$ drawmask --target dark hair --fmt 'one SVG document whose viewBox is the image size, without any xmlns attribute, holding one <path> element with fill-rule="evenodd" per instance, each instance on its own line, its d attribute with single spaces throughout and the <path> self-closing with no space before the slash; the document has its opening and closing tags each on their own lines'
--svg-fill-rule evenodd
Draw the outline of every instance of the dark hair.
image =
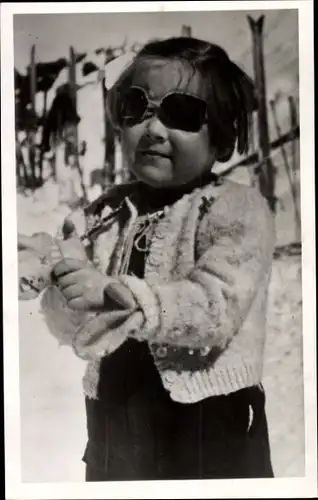
<svg viewBox="0 0 318 500">
<path fill-rule="evenodd" d="M 186 37 L 177 37 L 147 43 L 138 53 L 134 61 L 123 73 L 108 93 L 107 102 L 110 115 L 115 127 L 120 128 L 120 97 L 125 89 L 131 85 L 133 76 L 138 67 L 138 63 L 145 59 L 179 59 L 192 67 L 194 72 L 199 71 L 208 88 L 207 108 L 209 137 L 211 144 L 217 148 L 219 161 L 227 161 L 232 155 L 236 144 L 237 150 L 240 154 L 247 153 L 249 146 L 249 118 L 256 106 L 256 101 L 253 82 L 249 76 L 234 63 L 230 60 L 226 52 L 220 47 L 214 44 L 194 38 Z"/>
</svg>

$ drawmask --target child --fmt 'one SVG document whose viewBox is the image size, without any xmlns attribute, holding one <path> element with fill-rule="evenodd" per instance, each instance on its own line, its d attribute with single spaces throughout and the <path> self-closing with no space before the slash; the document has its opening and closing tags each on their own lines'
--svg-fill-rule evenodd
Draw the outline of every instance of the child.
<svg viewBox="0 0 318 500">
<path fill-rule="evenodd" d="M 255 105 L 252 81 L 228 57 L 220 47 L 197 39 L 181 37 L 147 43 L 108 92 L 108 107 L 114 126 L 119 130 L 125 159 L 136 180 L 110 189 L 85 210 L 85 214 L 75 213 L 66 220 L 59 246 L 63 258 L 53 266 L 54 282 L 44 292 L 42 306 L 52 333 L 64 336 L 78 355 L 89 361 L 84 381 L 87 415 L 88 442 L 84 456 L 87 481 L 138 479 L 176 479 L 272 477 L 264 392 L 261 385 L 267 296 L 274 242 L 274 223 L 266 203 L 257 190 L 219 178 L 210 172 L 215 162 L 226 162 L 236 149 L 243 154 L 248 150 L 248 119 Z M 69 250 L 83 232 L 87 257 L 78 258 Z"/>
</svg>

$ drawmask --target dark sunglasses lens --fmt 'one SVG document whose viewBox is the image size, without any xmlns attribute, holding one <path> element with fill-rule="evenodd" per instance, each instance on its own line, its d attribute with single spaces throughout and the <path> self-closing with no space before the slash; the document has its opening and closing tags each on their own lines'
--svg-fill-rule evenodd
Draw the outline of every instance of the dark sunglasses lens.
<svg viewBox="0 0 318 500">
<path fill-rule="evenodd" d="M 123 123 L 129 125 L 133 125 L 140 122 L 144 115 L 147 108 L 148 102 L 147 97 L 145 93 L 142 89 L 134 88 L 129 88 L 125 93 L 122 98 L 121 109 L 121 116 Z"/>
<path fill-rule="evenodd" d="M 174 93 L 165 98 L 162 103 L 162 110 L 164 114 L 165 123 L 168 127 L 190 132 L 198 132 L 201 128 L 204 122 L 206 113 L 206 103 L 199 98 L 183 94 Z"/>
</svg>

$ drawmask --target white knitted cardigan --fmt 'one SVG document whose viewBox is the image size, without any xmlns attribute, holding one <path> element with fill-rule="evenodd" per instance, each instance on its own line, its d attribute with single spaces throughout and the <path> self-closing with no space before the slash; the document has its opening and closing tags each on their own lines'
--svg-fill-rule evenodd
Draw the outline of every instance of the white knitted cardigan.
<svg viewBox="0 0 318 500">
<path fill-rule="evenodd" d="M 101 212 L 102 219 L 120 206 L 118 215 L 106 224 L 104 229 L 93 242 L 93 260 L 96 266 L 129 288 L 138 306 L 130 310 L 114 310 L 99 314 L 74 312 L 69 309 L 56 288 L 52 286 L 45 291 L 42 300 L 42 308 L 51 332 L 72 346 L 77 355 L 89 361 L 84 379 L 84 393 L 91 398 L 97 398 L 100 362 L 103 356 L 109 355 L 129 336 L 148 342 L 164 386 L 170 393 L 171 399 L 184 403 L 192 403 L 210 396 L 226 394 L 261 382 L 265 333 L 267 295 L 275 239 L 273 219 L 265 201 L 256 189 L 228 181 L 224 181 L 197 188 L 172 205 L 157 225 L 152 240 L 150 252 L 146 262 L 144 279 L 121 274 L 120 269 L 123 258 L 123 250 L 137 216 L 137 210 L 130 196 L 123 196 L 114 209 L 114 203 L 106 203 Z M 83 215 L 76 212 L 71 217 L 74 223 L 83 229 Z M 134 192 L 137 182 L 131 188 Z"/>
</svg>

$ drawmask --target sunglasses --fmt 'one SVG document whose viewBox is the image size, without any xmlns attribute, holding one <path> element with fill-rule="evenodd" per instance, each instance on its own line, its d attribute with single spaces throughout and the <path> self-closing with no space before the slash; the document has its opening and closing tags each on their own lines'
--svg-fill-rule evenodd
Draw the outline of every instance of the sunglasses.
<svg viewBox="0 0 318 500">
<path fill-rule="evenodd" d="M 132 86 L 123 95 L 121 101 L 121 114 L 122 125 L 133 126 L 140 123 L 146 119 L 151 117 L 155 111 L 160 120 L 166 127 L 189 132 L 198 132 L 206 121 L 207 103 L 199 97 L 176 91 L 171 92 L 164 96 L 158 105 L 154 103 L 149 99 L 145 90 L 142 87 Z"/>
</svg>

